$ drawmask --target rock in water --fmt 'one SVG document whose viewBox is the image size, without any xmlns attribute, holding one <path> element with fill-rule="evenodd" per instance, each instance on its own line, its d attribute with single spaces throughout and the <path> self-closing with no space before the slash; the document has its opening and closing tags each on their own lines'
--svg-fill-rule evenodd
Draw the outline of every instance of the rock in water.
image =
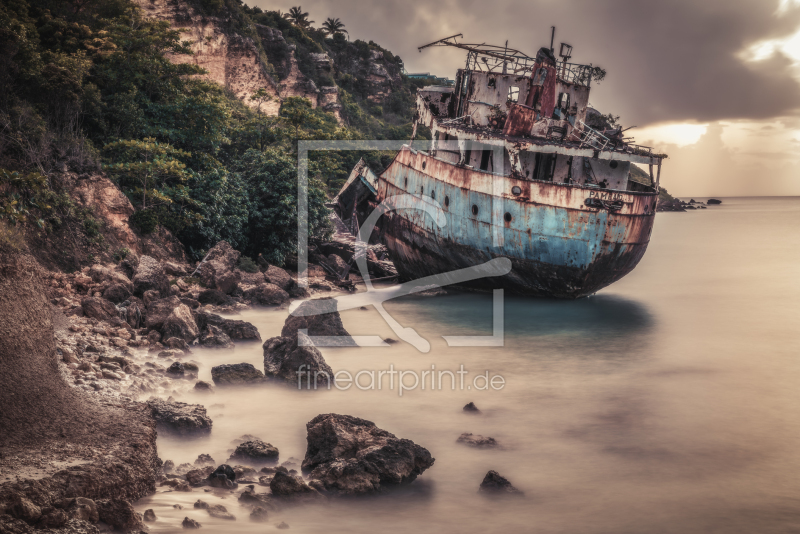
<svg viewBox="0 0 800 534">
<path fill-rule="evenodd" d="M 333 371 L 325 361 L 318 349 L 312 345 L 311 340 L 303 334 L 298 334 L 293 337 L 275 337 L 267 340 L 263 346 L 265 375 L 269 378 L 275 379 L 298 385 L 298 387 L 320 389 L 326 389 L 333 385 L 334 380 Z"/>
<path fill-rule="evenodd" d="M 239 461 L 244 463 L 257 464 L 273 463 L 277 462 L 279 455 L 279 450 L 271 444 L 256 439 L 239 444 L 229 459 L 229 462 Z"/>
<path fill-rule="evenodd" d="M 212 367 L 211 372 L 215 386 L 238 385 L 260 383 L 265 380 L 264 374 L 249 363 L 241 363 L 237 364 L 225 364 L 218 366 Z"/>
<path fill-rule="evenodd" d="M 236 475 L 232 467 L 226 464 L 223 464 L 216 468 L 208 477 L 208 481 L 212 487 L 217 487 L 229 489 L 234 489 L 237 485 L 235 482 Z"/>
<path fill-rule="evenodd" d="M 266 522 L 268 519 L 268 511 L 264 508 L 260 506 L 256 506 L 253 510 L 250 515 L 250 520 L 257 522 Z"/>
<path fill-rule="evenodd" d="M 326 340 L 327 345 L 346 346 L 357 346 L 344 327 L 337 308 L 337 300 L 328 298 L 305 301 L 289 315 L 281 332 L 281 336 L 292 338 L 302 329 L 306 329 L 309 336 L 321 336 L 336 337 L 332 340 Z"/>
<path fill-rule="evenodd" d="M 162 334 L 162 338 L 167 339 L 175 337 L 183 340 L 187 342 L 191 342 L 198 337 L 200 333 L 193 316 L 189 307 L 181 303 L 172 312 L 163 323 L 161 330 Z"/>
<path fill-rule="evenodd" d="M 289 294 L 275 284 L 267 283 L 262 283 L 243 291 L 243 298 L 250 300 L 255 304 L 265 306 L 279 306 L 287 302 L 290 298 Z"/>
<path fill-rule="evenodd" d="M 474 435 L 471 433 L 464 433 L 457 439 L 457 443 L 461 443 L 476 448 L 494 448 L 499 446 L 498 442 L 493 437 L 486 437 L 479 435 Z"/>
<path fill-rule="evenodd" d="M 204 330 L 207 325 L 212 325 L 220 329 L 233 340 L 250 341 L 261 340 L 260 334 L 255 326 L 250 323 L 243 321 L 226 319 L 218 315 L 202 311 L 194 312 L 195 319 L 200 330 Z"/>
<path fill-rule="evenodd" d="M 302 464 L 302 469 L 311 471 L 309 477 L 329 492 L 348 495 L 376 493 L 389 486 L 410 483 L 435 463 L 428 450 L 407 439 L 400 439 L 369 421 L 347 415 L 321 414 L 307 423 L 307 451 Z"/>
<path fill-rule="evenodd" d="M 315 489 L 307 485 L 305 481 L 299 476 L 293 476 L 283 472 L 277 471 L 269 484 L 272 495 L 283 500 L 299 501 L 308 501 L 322 498 L 322 495 Z"/>
<path fill-rule="evenodd" d="M 144 512 L 143 517 L 144 521 L 149 522 L 157 521 L 156 520 L 157 518 L 154 511 L 152 509 L 148 509 Z"/>
<path fill-rule="evenodd" d="M 182 523 L 182 527 L 185 529 L 197 529 L 201 528 L 201 524 L 193 519 L 189 518 L 190 517 L 185 517 Z"/>
<path fill-rule="evenodd" d="M 212 426 L 212 421 L 207 415 L 205 407 L 198 405 L 194 405 L 178 402 L 170 402 L 159 399 L 152 399 L 147 404 L 151 409 L 159 430 L 183 436 L 199 435 L 210 433 Z"/>
<path fill-rule="evenodd" d="M 234 520 L 236 519 L 234 515 L 228 512 L 225 506 L 217 504 L 218 505 L 209 505 L 206 509 L 210 516 L 219 519 Z"/>
<path fill-rule="evenodd" d="M 523 495 L 523 492 L 514 487 L 508 480 L 495 471 L 491 470 L 488 471 L 479 487 L 479 491 L 495 495 L 511 494 L 516 495 Z"/>
<path fill-rule="evenodd" d="M 139 262 L 134 276 L 132 281 L 133 285 L 133 294 L 138 297 L 142 298 L 145 291 L 152 290 L 158 291 L 160 295 L 165 296 L 169 294 L 169 281 L 164 270 L 159 262 L 151 257 L 144 255 L 139 258 Z"/>
<path fill-rule="evenodd" d="M 146 529 L 144 525 L 130 502 L 120 499 L 112 499 L 108 500 L 100 500 L 96 501 L 100 521 L 104 522 L 111 526 L 116 530 L 129 531 L 133 530 L 137 531 Z"/>
<path fill-rule="evenodd" d="M 214 393 L 214 387 L 207 382 L 203 381 L 198 381 L 195 385 L 193 389 L 197 392 L 206 393 Z"/>
<path fill-rule="evenodd" d="M 722 201 L 718 199 L 710 198 L 707 202 L 708 205 L 718 205 L 722 203 Z"/>
<path fill-rule="evenodd" d="M 201 345 L 210 348 L 234 348 L 234 344 L 226 333 L 216 326 L 211 325 L 207 325 L 203 331 L 199 339 Z"/>
<path fill-rule="evenodd" d="M 476 413 L 480 413 L 480 411 L 473 402 L 469 403 L 463 407 L 463 411 L 467 412 Z"/>
</svg>

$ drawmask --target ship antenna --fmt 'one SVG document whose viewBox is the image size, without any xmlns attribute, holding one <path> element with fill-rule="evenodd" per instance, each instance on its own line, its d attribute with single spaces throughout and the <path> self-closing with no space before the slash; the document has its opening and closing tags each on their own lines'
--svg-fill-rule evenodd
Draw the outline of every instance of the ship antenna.
<svg viewBox="0 0 800 534">
<path fill-rule="evenodd" d="M 551 38 L 550 49 L 551 53 L 554 53 L 554 38 L 556 26 L 552 26 L 551 29 Z"/>
</svg>

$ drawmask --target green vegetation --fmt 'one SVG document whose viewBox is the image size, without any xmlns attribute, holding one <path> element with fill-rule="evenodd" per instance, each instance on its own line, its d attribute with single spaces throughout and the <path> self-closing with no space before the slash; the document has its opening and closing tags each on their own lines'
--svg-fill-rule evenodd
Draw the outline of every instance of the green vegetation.
<svg viewBox="0 0 800 534">
<path fill-rule="evenodd" d="M 67 193 L 68 181 L 61 178 L 66 170 L 76 174 L 104 171 L 128 197 L 136 210 L 128 222 L 144 235 L 164 226 L 180 239 L 191 257 L 197 258 L 222 238 L 253 259 L 260 254 L 278 265 L 296 247 L 297 141 L 301 139 L 409 139 L 413 114 L 413 93 L 420 84 L 401 76 L 402 60 L 373 42 L 347 41 L 344 22 L 329 17 L 319 30 L 299 6 L 286 14 L 247 7 L 236 0 L 188 0 L 205 16 L 217 16 L 226 29 L 254 39 L 268 71 L 279 81 L 288 71 L 291 45 L 301 71 L 318 86 L 338 85 L 343 126 L 331 112 L 313 108 L 301 97 L 282 100 L 279 117 L 267 117 L 259 111 L 272 97 L 264 89 L 253 96 L 254 110 L 219 86 L 199 78 L 202 69 L 191 63 L 174 64 L 167 57 L 191 54 L 190 43 L 167 23 L 146 19 L 132 0 L 8 0 L 0 5 L 0 218 L 8 236 L 23 228 L 45 235 L 65 225 L 84 236 L 80 242 L 97 254 L 102 247 L 103 229 L 90 211 L 76 207 Z M 383 170 L 395 153 L 312 153 L 310 157 L 309 234 L 321 239 L 329 230 L 325 198 L 337 191 L 360 156 L 376 170 Z M 378 97 L 366 77 L 377 59 L 390 80 Z M 286 41 L 271 44 L 259 39 L 255 23 L 281 30 Z M 339 65 L 356 66 L 347 70 L 321 68 L 312 54 L 328 54 Z M 113 256 L 121 259 L 130 251 L 119 249 Z"/>
</svg>

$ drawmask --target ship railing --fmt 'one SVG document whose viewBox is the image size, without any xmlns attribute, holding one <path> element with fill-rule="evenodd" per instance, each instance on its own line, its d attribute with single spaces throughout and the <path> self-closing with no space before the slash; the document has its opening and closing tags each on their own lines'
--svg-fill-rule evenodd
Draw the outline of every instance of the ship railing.
<svg viewBox="0 0 800 534">
<path fill-rule="evenodd" d="M 584 122 L 579 120 L 579 122 L 582 127 L 581 129 L 575 128 L 572 134 L 575 140 L 579 142 L 581 147 L 588 146 L 600 150 L 604 150 L 612 144 L 612 142 L 609 138 L 585 124 Z"/>
<path fill-rule="evenodd" d="M 589 65 L 576 64 L 572 63 L 567 63 L 562 61 L 557 63 L 557 68 L 558 76 L 563 82 L 567 83 L 589 87 L 591 82 L 593 67 Z"/>
</svg>

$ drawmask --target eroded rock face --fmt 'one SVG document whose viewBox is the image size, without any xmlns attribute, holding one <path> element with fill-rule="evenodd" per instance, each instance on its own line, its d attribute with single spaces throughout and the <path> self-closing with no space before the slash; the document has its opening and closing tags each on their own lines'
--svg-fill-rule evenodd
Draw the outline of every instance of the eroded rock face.
<svg viewBox="0 0 800 534">
<path fill-rule="evenodd" d="M 479 487 L 479 491 L 491 495 L 522 495 L 523 492 L 514 487 L 509 481 L 494 470 L 488 471 Z"/>
<path fill-rule="evenodd" d="M 337 307 L 337 301 L 329 298 L 306 300 L 292 312 L 286 320 L 280 336 L 295 337 L 300 329 L 306 329 L 309 336 L 328 336 L 336 338 L 326 340 L 326 345 L 345 346 L 357 346 L 343 325 Z"/>
<path fill-rule="evenodd" d="M 263 382 L 265 378 L 263 373 L 252 365 L 248 363 L 240 363 L 238 364 L 225 364 L 213 367 L 211 371 L 213 381 L 216 386 L 239 385 L 253 384 Z"/>
<path fill-rule="evenodd" d="M 308 337 L 301 333 L 294 337 L 276 337 L 268 339 L 263 345 L 264 361 L 264 372 L 266 377 L 294 384 L 302 383 L 302 387 L 307 388 L 310 379 L 311 388 L 326 389 L 333 385 L 334 381 L 333 371 L 325 361 L 318 349 L 312 345 Z"/>
<path fill-rule="evenodd" d="M 152 290 L 158 291 L 162 296 L 169 295 L 169 281 L 163 268 L 159 262 L 150 256 L 144 255 L 140 257 L 136 272 L 133 278 L 133 294 L 138 297 L 143 297 L 145 291 Z"/>
<path fill-rule="evenodd" d="M 309 477 L 328 492 L 349 495 L 376 493 L 390 486 L 409 483 L 435 463 L 429 451 L 410 440 L 398 438 L 387 431 L 380 429 L 370 421 L 347 415 L 331 414 L 320 414 L 307 424 L 307 452 L 302 464 L 303 469 L 310 472 Z"/>
<path fill-rule="evenodd" d="M 211 431 L 212 421 L 208 416 L 205 408 L 200 405 L 194 405 L 178 402 L 170 402 L 160 399 L 154 399 L 147 402 L 157 423 L 159 430 L 183 436 L 187 436 L 207 434 Z"/>
<path fill-rule="evenodd" d="M 248 464 L 256 464 L 260 465 L 273 463 L 277 462 L 279 455 L 279 450 L 271 444 L 258 440 L 251 440 L 240 444 L 236 448 L 234 452 L 229 459 L 229 462 L 240 462 Z"/>
</svg>

